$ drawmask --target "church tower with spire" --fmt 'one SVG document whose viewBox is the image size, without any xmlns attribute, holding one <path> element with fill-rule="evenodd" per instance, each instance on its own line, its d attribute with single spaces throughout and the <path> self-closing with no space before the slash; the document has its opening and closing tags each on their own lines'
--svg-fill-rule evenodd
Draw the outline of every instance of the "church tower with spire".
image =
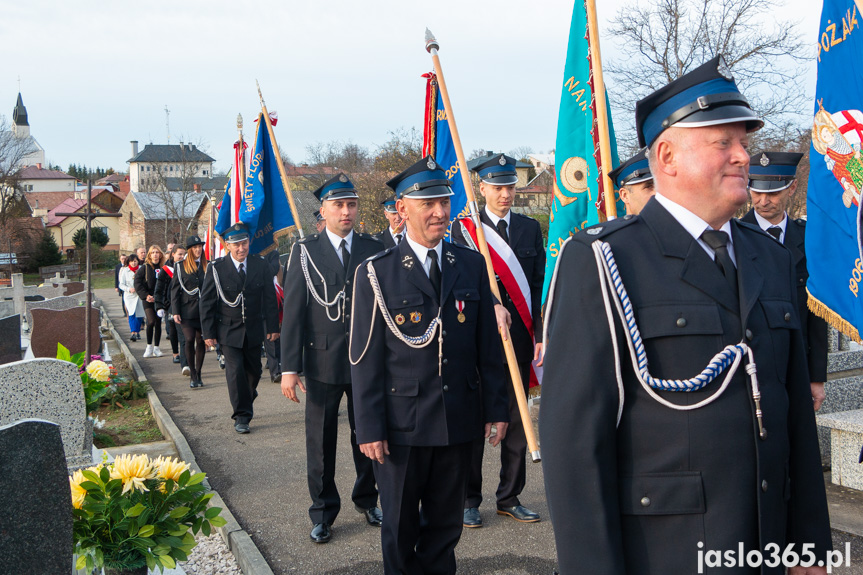
<svg viewBox="0 0 863 575">
<path fill-rule="evenodd" d="M 21 94 L 19 91 L 16 105 L 13 111 L 12 118 L 12 129 L 14 134 L 19 137 L 26 137 L 30 136 L 30 128 L 26 109 L 23 103 Z"/>
</svg>

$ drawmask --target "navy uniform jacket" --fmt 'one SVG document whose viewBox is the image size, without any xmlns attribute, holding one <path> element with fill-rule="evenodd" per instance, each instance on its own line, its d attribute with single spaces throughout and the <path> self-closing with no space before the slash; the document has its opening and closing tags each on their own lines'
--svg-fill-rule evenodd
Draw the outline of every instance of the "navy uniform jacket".
<svg viewBox="0 0 863 575">
<path fill-rule="evenodd" d="M 350 367 L 347 356 L 347 341 L 350 325 L 352 286 L 354 270 L 363 260 L 383 250 L 381 243 L 368 235 L 354 231 L 347 274 L 326 232 L 305 237 L 294 244 L 287 266 L 284 284 L 284 307 L 281 338 L 281 359 L 282 371 L 302 373 L 307 377 L 324 383 L 345 385 L 351 383 Z M 342 308 L 341 304 L 328 308 L 321 306 L 308 291 L 300 260 L 300 245 L 306 246 L 311 259 L 324 278 L 323 283 L 309 261 L 308 270 L 312 283 L 320 298 L 330 302 L 340 290 L 345 286 L 344 316 L 332 322 L 327 316 L 328 309 L 331 317 L 336 317 L 336 310 Z M 324 298 L 324 282 L 328 291 Z"/>
<path fill-rule="evenodd" d="M 561 575 L 580 573 L 625 574 L 697 573 L 698 541 L 708 550 L 737 550 L 740 541 L 750 549 L 775 542 L 784 550 L 787 543 L 812 543 L 819 559 L 832 545 L 820 456 L 802 338 L 796 312 L 796 288 L 790 254 L 759 229 L 733 219 L 731 225 L 740 289 L 739 302 L 710 256 L 656 200 L 651 199 L 640 215 L 617 220 L 573 236 L 559 256 L 557 281 L 549 307 L 540 431 L 547 496 L 556 539 Z M 621 421 L 616 428 L 619 403 L 612 343 L 591 243 L 597 239 L 610 243 L 641 332 L 652 376 L 684 380 L 699 374 L 722 347 L 744 340 L 754 351 L 767 439 L 759 438 L 750 386 L 742 364 L 723 395 L 705 407 L 689 411 L 675 411 L 650 398 L 635 377 L 620 323 L 615 315 L 625 398 Z M 676 404 L 694 404 L 717 391 L 721 379 L 696 392 L 658 392 Z M 763 568 L 761 573 L 785 573 L 784 568 Z M 752 573 L 725 568 L 722 573 Z"/>
<path fill-rule="evenodd" d="M 173 269 L 176 264 L 170 260 L 163 265 L 158 278 L 156 279 L 154 291 L 155 305 L 155 310 L 165 310 L 166 314 L 171 314 L 171 301 L 169 292 L 169 288 L 173 277 L 165 271 L 165 267 Z"/>
<path fill-rule="evenodd" d="M 251 255 L 246 258 L 246 280 L 244 286 L 229 254 L 212 262 L 207 269 L 200 295 L 199 306 L 203 339 L 217 339 L 220 344 L 235 347 L 239 347 L 261 345 L 266 334 L 279 332 L 275 290 L 269 268 L 260 256 Z M 242 291 L 244 295 L 245 305 L 245 323 L 243 319 L 243 310 L 241 304 L 234 308 L 227 306 L 218 295 L 214 279 L 214 269 L 218 271 L 221 286 L 227 301 L 234 301 Z"/>
<path fill-rule="evenodd" d="M 189 295 L 181 288 L 177 275 L 181 275 L 183 284 L 187 291 L 191 291 L 202 286 L 205 278 L 205 274 L 199 261 L 199 263 L 194 274 L 185 274 L 182 261 L 174 265 L 174 277 L 171 282 L 170 289 L 170 298 L 172 313 L 181 317 L 181 320 L 191 320 L 200 318 L 199 306 L 200 292 L 195 295 Z"/>
<path fill-rule="evenodd" d="M 374 235 L 373 237 L 383 243 L 384 248 L 387 249 L 395 246 L 396 245 L 392 235 L 389 226 L 382 231 Z"/>
<path fill-rule="evenodd" d="M 527 279 L 531 292 L 531 309 L 534 328 L 535 343 L 540 343 L 542 339 L 542 316 L 541 311 L 543 284 L 545 273 L 546 259 L 541 228 L 538 221 L 511 211 L 510 223 L 507 229 L 509 244 L 516 256 Z M 534 346 L 526 327 L 502 283 L 498 280 L 498 286 L 503 298 L 503 304 L 512 316 L 512 324 L 510 329 L 511 337 L 518 361 L 523 362 L 532 360 L 534 355 Z M 455 221 L 452 231 L 453 241 L 460 244 L 466 244 L 460 225 Z M 494 229 L 494 227 L 484 208 L 481 212 L 481 221 Z"/>
<path fill-rule="evenodd" d="M 395 445 L 440 446 L 464 443 L 482 436 L 485 422 L 509 422 L 506 382 L 489 285 L 483 258 L 471 250 L 444 241 L 441 257 L 443 343 L 442 376 L 438 375 L 438 335 L 423 349 L 413 349 L 398 339 L 384 323 L 380 310 L 373 310 L 374 297 L 365 263 L 357 268 L 350 358 L 355 362 L 369 343 L 361 362 L 351 367 L 357 443 L 368 443 L 385 440 Z M 400 329 L 408 336 L 421 336 L 438 312 L 434 288 L 408 242 L 404 242 L 371 258 L 387 308 Z M 456 300 L 464 301 L 465 322 L 457 321 Z"/>
<path fill-rule="evenodd" d="M 799 219 L 793 220 L 788 216 L 784 240 L 784 244 L 791 252 L 792 260 L 796 273 L 797 301 L 804 343 L 807 353 L 810 382 L 826 382 L 827 376 L 828 328 L 826 321 L 816 315 L 809 310 L 807 305 L 808 295 L 806 288 L 808 276 L 807 262 L 805 252 L 805 220 Z M 758 226 L 753 209 L 742 218 L 742 221 Z"/>
</svg>

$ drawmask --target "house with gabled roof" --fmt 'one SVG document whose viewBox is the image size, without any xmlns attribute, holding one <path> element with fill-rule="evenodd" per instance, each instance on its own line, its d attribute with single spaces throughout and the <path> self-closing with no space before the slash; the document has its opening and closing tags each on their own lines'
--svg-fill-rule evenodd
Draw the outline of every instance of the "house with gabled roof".
<svg viewBox="0 0 863 575">
<path fill-rule="evenodd" d="M 132 157 L 128 160 L 130 191 L 135 192 L 161 191 L 169 189 L 166 182 L 170 178 L 178 178 L 183 180 L 183 189 L 192 189 L 192 179 L 197 178 L 209 179 L 213 177 L 213 164 L 216 160 L 195 146 L 187 143 L 173 144 L 149 144 L 139 151 L 137 141 L 132 141 Z"/>
</svg>

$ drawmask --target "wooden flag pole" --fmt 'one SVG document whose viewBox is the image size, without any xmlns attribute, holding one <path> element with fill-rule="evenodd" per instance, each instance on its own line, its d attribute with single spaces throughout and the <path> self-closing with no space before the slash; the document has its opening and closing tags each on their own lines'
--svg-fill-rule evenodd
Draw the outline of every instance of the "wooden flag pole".
<svg viewBox="0 0 863 575">
<path fill-rule="evenodd" d="M 274 149 L 274 154 L 276 159 L 284 189 L 300 239 L 304 237 L 301 220 L 292 194 L 290 188 L 284 164 L 280 155 L 272 124 L 269 115 L 259 84 L 256 79 L 257 87 L 265 123 Z"/>
<path fill-rule="evenodd" d="M 617 217 L 615 196 L 613 184 L 608 176 L 612 166 L 609 125 L 607 109 L 606 92 L 603 76 L 595 0 L 585 0 L 586 4 L 589 33 L 594 96 L 596 106 L 597 124 L 599 131 L 600 155 L 602 164 L 601 175 L 605 199 L 605 211 L 608 220 L 613 219 Z"/>
<path fill-rule="evenodd" d="M 432 56 L 441 95 L 458 161 L 459 169 L 467 196 L 470 212 L 476 228 L 478 248 L 485 260 L 492 293 L 498 301 L 502 301 L 481 221 L 479 215 L 475 196 L 467 169 L 467 165 L 456 124 L 438 54 L 439 44 L 427 28 L 426 33 L 426 49 Z M 504 350 L 519 409 L 528 446 L 533 461 L 538 463 L 541 459 L 539 447 L 531 419 L 514 349 L 508 331 L 505 327 L 501 334 Z"/>
</svg>

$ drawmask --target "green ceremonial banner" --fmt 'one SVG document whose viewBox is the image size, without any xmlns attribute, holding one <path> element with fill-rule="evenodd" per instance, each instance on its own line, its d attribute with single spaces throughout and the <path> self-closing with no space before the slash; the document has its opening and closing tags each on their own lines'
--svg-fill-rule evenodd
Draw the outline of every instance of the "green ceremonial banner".
<svg viewBox="0 0 863 575">
<path fill-rule="evenodd" d="M 583 2 L 576 0 L 572 17 L 559 111 L 555 155 L 556 185 L 551 207 L 545 280 L 543 288 L 543 302 L 545 301 L 561 244 L 571 235 L 600 221 L 595 203 L 599 198 L 598 169 L 594 154 L 595 146 L 592 130 L 594 122 L 590 59 L 590 48 L 587 36 L 587 13 Z M 619 163 L 610 110 L 607 105 L 612 159 L 613 165 L 606 169 L 607 174 Z M 618 213 L 622 213 L 622 202 L 618 202 Z"/>
</svg>

